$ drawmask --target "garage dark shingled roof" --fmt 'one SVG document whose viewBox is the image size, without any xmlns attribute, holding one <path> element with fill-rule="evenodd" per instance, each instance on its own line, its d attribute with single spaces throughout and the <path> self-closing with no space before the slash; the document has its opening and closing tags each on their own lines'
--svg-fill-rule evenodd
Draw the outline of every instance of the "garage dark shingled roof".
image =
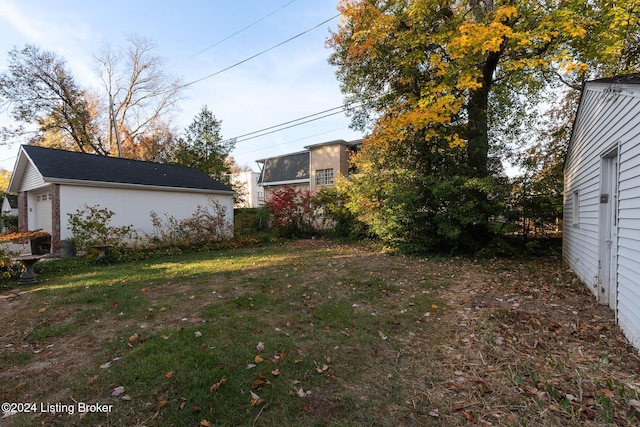
<svg viewBox="0 0 640 427">
<path fill-rule="evenodd" d="M 62 150 L 26 145 L 22 145 L 24 150 L 46 180 L 67 180 L 139 185 L 156 186 L 171 188 L 183 188 L 232 192 L 230 188 L 197 169 L 175 165 L 119 158 Z"/>
</svg>

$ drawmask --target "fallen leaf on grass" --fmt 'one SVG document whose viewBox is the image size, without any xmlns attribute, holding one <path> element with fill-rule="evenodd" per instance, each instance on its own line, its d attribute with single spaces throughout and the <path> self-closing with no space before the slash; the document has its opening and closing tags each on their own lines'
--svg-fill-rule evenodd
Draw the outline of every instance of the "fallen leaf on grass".
<svg viewBox="0 0 640 427">
<path fill-rule="evenodd" d="M 122 386 L 118 386 L 111 391 L 110 396 L 115 397 L 117 397 L 123 394 L 124 392 L 124 387 Z"/>
<path fill-rule="evenodd" d="M 263 342 L 258 342 L 257 346 L 256 347 L 257 351 L 263 351 L 265 347 Z"/>
<path fill-rule="evenodd" d="M 429 416 L 434 417 L 439 417 L 438 409 L 436 409 L 438 408 L 434 409 L 429 412 Z"/>
<path fill-rule="evenodd" d="M 271 373 L 272 375 L 277 377 L 280 374 L 279 369 L 274 369 Z"/>
<path fill-rule="evenodd" d="M 260 363 L 264 360 L 260 355 L 256 355 L 254 359 L 254 360 L 256 364 Z"/>
<path fill-rule="evenodd" d="M 204 427 L 210 427 L 212 426 L 211 422 L 208 421 L 204 419 L 202 421 L 201 419 L 200 425 Z"/>
<path fill-rule="evenodd" d="M 165 378 L 170 379 L 174 376 L 174 375 L 173 371 L 170 371 L 165 374 Z"/>
<path fill-rule="evenodd" d="M 329 366 L 325 364 L 323 364 L 322 367 L 316 367 L 316 370 L 318 373 L 322 373 L 329 369 Z"/>
<path fill-rule="evenodd" d="M 196 331 L 194 334 L 196 338 L 202 337 L 202 333 L 200 331 Z"/>
<path fill-rule="evenodd" d="M 210 394 L 212 394 L 212 395 L 216 393 L 222 385 L 226 383 L 226 377 L 223 377 L 220 381 L 214 384 L 210 387 Z"/>
<path fill-rule="evenodd" d="M 581 407 L 579 411 L 580 413 L 584 413 L 584 414 L 588 419 L 593 420 L 595 416 L 595 412 L 588 406 L 584 405 L 586 406 Z"/>
<path fill-rule="evenodd" d="M 88 379 L 88 385 L 91 387 L 95 387 L 97 384 L 99 379 L 99 375 L 94 375 Z"/>
<path fill-rule="evenodd" d="M 167 400 L 163 400 L 159 402 L 159 407 L 163 407 L 167 405 L 169 402 Z"/>
<path fill-rule="evenodd" d="M 613 398 L 615 395 L 612 390 L 606 389 L 602 389 L 602 392 L 606 397 Z"/>
<path fill-rule="evenodd" d="M 138 340 L 139 336 L 138 333 L 135 333 L 128 338 L 129 343 L 132 343 Z"/>
<path fill-rule="evenodd" d="M 46 307 L 45 307 L 38 309 L 38 313 L 43 313 L 47 310 Z"/>
<path fill-rule="evenodd" d="M 251 406 L 256 406 L 262 404 L 264 401 L 255 393 L 251 391 L 250 393 L 251 395 Z"/>
<path fill-rule="evenodd" d="M 476 382 L 480 388 L 480 391 L 484 394 L 491 393 L 492 391 L 484 382 L 480 380 L 476 380 Z"/>
<path fill-rule="evenodd" d="M 100 364 L 100 369 L 106 369 L 111 367 L 111 362 L 107 362 L 105 363 L 101 365 Z"/>
</svg>

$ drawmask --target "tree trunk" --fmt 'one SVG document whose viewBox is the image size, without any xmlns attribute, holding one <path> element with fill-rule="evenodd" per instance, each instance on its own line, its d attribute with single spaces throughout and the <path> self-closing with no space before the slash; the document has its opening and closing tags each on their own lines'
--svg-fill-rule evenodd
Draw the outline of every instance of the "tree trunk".
<svg viewBox="0 0 640 427">
<path fill-rule="evenodd" d="M 482 87 L 470 93 L 467 111 L 468 113 L 468 145 L 467 149 L 468 163 L 471 169 L 473 176 L 482 177 L 487 176 L 489 172 L 488 168 L 489 136 L 488 114 L 489 96 L 493 82 L 495 72 L 501 56 L 501 52 L 493 52 L 488 54 L 486 60 L 479 66 L 482 73 Z"/>
</svg>

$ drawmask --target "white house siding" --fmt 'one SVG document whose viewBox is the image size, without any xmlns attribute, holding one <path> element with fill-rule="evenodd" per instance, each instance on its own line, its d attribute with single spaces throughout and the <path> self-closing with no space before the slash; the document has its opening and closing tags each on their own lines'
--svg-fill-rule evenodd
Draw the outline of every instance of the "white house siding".
<svg viewBox="0 0 640 427">
<path fill-rule="evenodd" d="M 29 162 L 27 166 L 21 182 L 19 186 L 20 191 L 30 191 L 47 185 L 39 171 Z"/>
<path fill-rule="evenodd" d="M 617 215 L 617 235 L 612 244 L 617 255 L 613 266 L 617 285 L 616 302 L 608 304 L 615 308 L 619 323 L 626 335 L 637 347 L 640 343 L 640 85 L 613 85 L 618 91 L 611 92 L 609 83 L 588 83 L 584 91 L 565 165 L 563 252 L 566 261 L 578 276 L 598 298 L 602 299 L 602 289 L 598 289 L 601 281 L 599 267 L 604 262 L 601 250 L 601 223 L 607 222 L 602 216 L 600 199 L 601 189 L 601 173 L 604 156 L 615 151 L 619 163 L 617 172 L 618 186 L 617 208 L 613 205 Z M 575 207 L 573 203 L 575 190 L 579 194 L 579 224 L 573 225 Z"/>
<path fill-rule="evenodd" d="M 634 97 L 635 109 L 631 112 L 635 117 L 629 116 L 630 121 L 634 125 L 626 124 L 627 133 L 621 138 L 620 149 L 618 235 L 618 263 L 617 267 L 618 279 L 618 317 L 620 325 L 630 339 L 637 345 L 640 341 L 640 125 L 638 117 L 640 116 L 640 92 Z"/>
<path fill-rule="evenodd" d="M 152 211 L 164 218 L 164 214 L 180 219 L 189 218 L 196 210 L 198 205 L 209 208 L 211 213 L 210 197 L 215 197 L 219 204 L 226 209 L 226 217 L 232 227 L 233 223 L 233 200 L 231 195 L 212 195 L 208 193 L 177 191 L 160 191 L 141 189 L 111 188 L 69 185 L 60 185 L 60 221 L 61 239 L 67 239 L 71 237 L 71 233 L 69 229 L 68 215 L 84 209 L 85 204 L 91 206 L 98 205 L 102 208 L 107 208 L 115 213 L 111 220 L 111 226 L 127 226 L 132 225 L 142 235 L 153 232 L 153 228 L 150 215 Z"/>
</svg>

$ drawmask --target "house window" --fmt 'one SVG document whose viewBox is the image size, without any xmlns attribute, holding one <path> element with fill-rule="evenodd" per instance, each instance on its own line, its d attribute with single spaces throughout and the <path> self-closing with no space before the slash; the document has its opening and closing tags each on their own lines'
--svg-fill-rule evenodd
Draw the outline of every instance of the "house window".
<svg viewBox="0 0 640 427">
<path fill-rule="evenodd" d="M 322 186 L 333 185 L 334 181 L 334 178 L 333 169 L 319 169 L 321 170 L 316 170 L 316 186 Z"/>
<path fill-rule="evenodd" d="M 577 190 L 573 192 L 572 197 L 572 225 L 577 227 L 578 225 L 579 227 L 579 216 L 580 212 L 579 207 L 579 194 Z"/>
</svg>

